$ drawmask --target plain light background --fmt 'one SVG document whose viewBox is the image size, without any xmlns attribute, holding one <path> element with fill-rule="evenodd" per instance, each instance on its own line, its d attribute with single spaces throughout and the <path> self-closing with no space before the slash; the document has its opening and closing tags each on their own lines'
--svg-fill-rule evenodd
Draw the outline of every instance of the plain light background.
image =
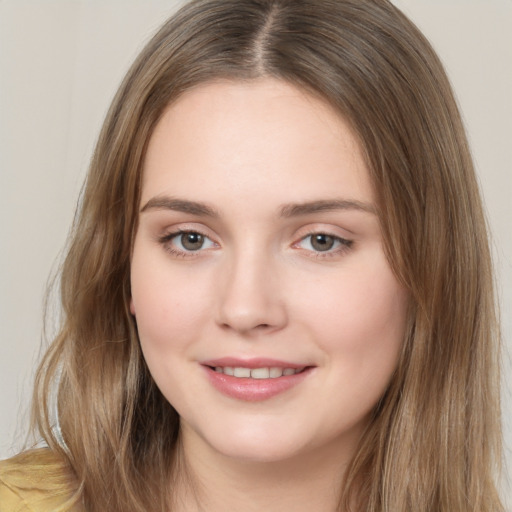
<svg viewBox="0 0 512 512">
<path fill-rule="evenodd" d="M 168 15 L 182 2 L 174 0 L 0 0 L 0 324 L 3 330 L 0 342 L 0 458 L 7 457 L 20 448 L 24 440 L 34 367 L 40 355 L 42 324 L 42 304 L 48 277 L 57 267 L 95 140 L 112 96 L 133 58 Z M 506 459 L 512 469 L 512 230 L 510 226 L 512 218 L 512 0 L 394 0 L 429 37 L 444 62 L 455 89 L 465 120 L 485 200 L 492 233 L 505 344 L 503 401 Z M 512 511 L 510 477 L 505 476 L 507 502 Z"/>
</svg>

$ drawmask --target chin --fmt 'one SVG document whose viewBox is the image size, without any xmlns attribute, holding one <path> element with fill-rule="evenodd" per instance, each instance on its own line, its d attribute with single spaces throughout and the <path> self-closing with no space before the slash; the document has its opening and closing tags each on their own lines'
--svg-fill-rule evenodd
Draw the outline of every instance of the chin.
<svg viewBox="0 0 512 512">
<path fill-rule="evenodd" d="M 236 425 L 225 425 L 205 431 L 196 431 L 200 438 L 216 452 L 231 459 L 241 461 L 259 463 L 283 462 L 305 454 L 316 444 L 314 435 L 308 436 L 306 432 L 298 428 L 285 427 L 281 424 L 277 425 L 273 422 L 260 422 L 254 420 L 251 422 L 247 422 Z"/>
<path fill-rule="evenodd" d="M 245 439 L 235 440 L 231 439 L 229 446 L 224 445 L 218 446 L 217 450 L 224 456 L 232 459 L 249 463 L 273 463 L 284 462 L 300 455 L 305 448 L 284 443 L 277 439 L 271 440 L 243 440 Z"/>
</svg>

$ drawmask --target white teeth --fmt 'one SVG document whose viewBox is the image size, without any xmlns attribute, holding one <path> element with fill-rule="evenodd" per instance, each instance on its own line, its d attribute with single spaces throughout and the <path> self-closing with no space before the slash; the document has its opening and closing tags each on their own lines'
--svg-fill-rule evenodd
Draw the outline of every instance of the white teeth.
<svg viewBox="0 0 512 512">
<path fill-rule="evenodd" d="M 251 370 L 248 368 L 240 367 L 236 367 L 235 369 L 234 367 L 234 371 L 233 375 L 236 377 L 246 377 L 246 378 L 251 376 Z"/>
<path fill-rule="evenodd" d="M 277 378 L 282 376 L 283 374 L 283 369 L 278 367 L 271 367 L 269 373 L 270 378 Z"/>
<path fill-rule="evenodd" d="M 269 368 L 260 368 L 256 369 L 252 369 L 250 373 L 251 378 L 258 379 L 268 379 L 270 375 Z"/>
<path fill-rule="evenodd" d="M 214 370 L 218 373 L 222 373 L 226 375 L 242 378 L 264 379 L 277 378 L 284 376 L 290 376 L 300 372 L 305 368 L 287 368 L 273 367 L 269 368 L 267 367 L 250 369 L 245 367 L 215 367 Z"/>
</svg>

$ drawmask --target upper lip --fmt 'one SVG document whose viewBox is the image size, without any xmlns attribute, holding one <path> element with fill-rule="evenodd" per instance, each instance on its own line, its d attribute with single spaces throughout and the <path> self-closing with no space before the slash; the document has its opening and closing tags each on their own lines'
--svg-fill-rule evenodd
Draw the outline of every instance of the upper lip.
<svg viewBox="0 0 512 512">
<path fill-rule="evenodd" d="M 222 358 L 206 360 L 201 362 L 201 365 L 213 367 L 235 367 L 248 368 L 250 369 L 271 367 L 278 368 L 286 368 L 301 369 L 311 365 L 303 363 L 297 363 L 268 358 L 260 358 L 262 357 L 244 359 L 233 357 L 222 357 Z"/>
</svg>

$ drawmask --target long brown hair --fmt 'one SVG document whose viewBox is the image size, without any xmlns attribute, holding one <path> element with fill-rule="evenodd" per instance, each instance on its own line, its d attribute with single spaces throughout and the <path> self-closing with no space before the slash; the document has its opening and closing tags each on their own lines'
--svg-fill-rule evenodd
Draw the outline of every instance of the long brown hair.
<svg viewBox="0 0 512 512">
<path fill-rule="evenodd" d="M 387 0 L 194 0 L 185 6 L 161 28 L 132 65 L 113 102 L 97 143 L 61 276 L 62 327 L 38 370 L 34 404 L 35 425 L 50 447 L 68 461 L 80 484 L 77 496 L 90 511 L 166 511 L 169 484 L 182 476 L 177 455 L 179 416 L 157 389 L 141 355 L 135 322 L 129 312 L 131 247 L 136 229 L 141 177 L 148 140 L 164 109 L 186 90 L 216 79 L 247 80 L 265 76 L 281 79 L 324 99 L 350 123 L 363 148 L 375 190 L 386 253 L 396 277 L 411 292 L 410 318 L 398 366 L 341 485 L 339 510 L 345 511 L 355 501 L 361 511 L 376 512 L 495 512 L 503 510 L 494 485 L 500 457 L 498 346 L 490 260 L 484 215 L 463 126 L 446 74 L 436 54 L 417 28 Z"/>
</svg>

